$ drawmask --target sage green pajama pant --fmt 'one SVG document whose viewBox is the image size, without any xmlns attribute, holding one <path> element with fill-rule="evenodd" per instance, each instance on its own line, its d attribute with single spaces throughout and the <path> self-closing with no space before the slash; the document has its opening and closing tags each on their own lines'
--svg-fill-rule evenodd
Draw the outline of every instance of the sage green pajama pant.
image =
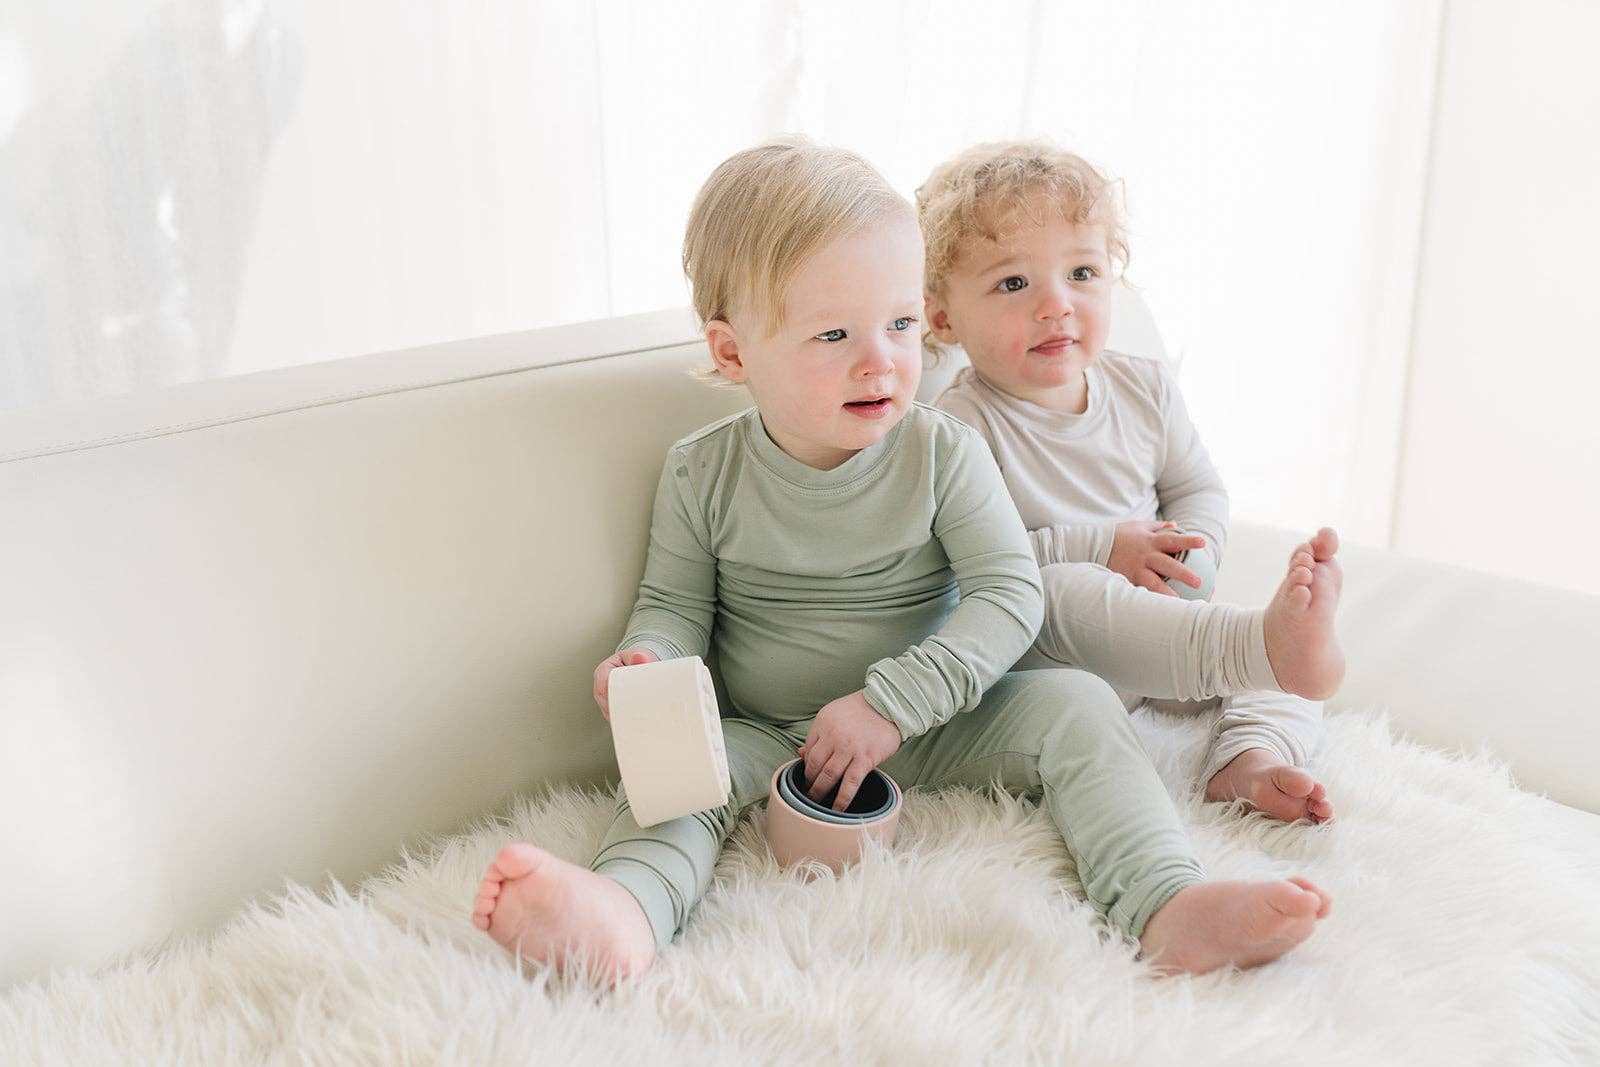
<svg viewBox="0 0 1600 1067">
<path fill-rule="evenodd" d="M 998 786 L 1015 793 L 1040 796 L 1075 862 L 1089 900 L 1118 929 L 1136 939 L 1150 916 L 1181 888 L 1202 879 L 1202 869 L 1168 795 L 1115 692 L 1099 678 L 1075 669 L 1016 671 L 1001 677 L 976 707 L 906 742 L 880 768 L 903 787 Z M 773 771 L 796 756 L 811 720 L 778 725 L 747 718 L 726 718 L 722 723 L 732 783 L 732 799 L 724 806 L 643 829 L 635 821 L 624 795 L 591 868 L 621 883 L 639 900 L 661 946 L 671 941 L 709 885 L 719 851 L 746 807 L 767 799 Z"/>
</svg>

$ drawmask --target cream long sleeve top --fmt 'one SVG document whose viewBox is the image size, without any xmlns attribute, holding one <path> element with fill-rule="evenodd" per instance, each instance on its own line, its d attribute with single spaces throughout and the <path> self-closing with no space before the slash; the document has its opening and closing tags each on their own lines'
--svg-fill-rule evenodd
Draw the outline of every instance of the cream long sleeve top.
<svg viewBox="0 0 1600 1067">
<path fill-rule="evenodd" d="M 1087 369 L 1088 403 L 1083 414 L 1060 413 L 1001 392 L 967 366 L 934 403 L 978 431 L 987 442 L 1028 531 L 1039 563 L 1076 562 L 1108 563 L 1117 523 L 1138 520 L 1170 520 L 1205 537 L 1214 562 L 1220 563 L 1226 536 L 1229 505 L 1225 488 L 1191 420 L 1175 380 L 1164 361 L 1107 350 Z"/>
</svg>

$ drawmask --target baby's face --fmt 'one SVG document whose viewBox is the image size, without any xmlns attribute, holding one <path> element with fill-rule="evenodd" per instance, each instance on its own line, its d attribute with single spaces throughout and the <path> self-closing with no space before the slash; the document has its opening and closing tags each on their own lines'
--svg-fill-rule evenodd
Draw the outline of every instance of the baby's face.
<svg viewBox="0 0 1600 1067">
<path fill-rule="evenodd" d="M 946 277 L 943 293 L 928 296 L 927 311 L 933 335 L 942 342 L 961 344 L 980 375 L 1004 392 L 1048 407 L 1063 408 L 1066 397 L 1080 398 L 1084 371 L 1103 350 L 1110 327 L 1112 270 L 1104 228 L 1093 224 L 1074 224 L 1056 211 L 1046 211 L 1042 224 L 1018 218 L 1001 244 L 982 238 L 970 242 Z"/>
<path fill-rule="evenodd" d="M 787 453 L 808 466 L 831 470 L 860 450 L 880 441 L 911 407 L 920 379 L 923 245 L 919 229 L 909 214 L 828 243 L 804 263 L 793 279 L 786 299 L 784 324 L 775 333 L 764 323 L 736 315 L 731 325 L 739 356 L 735 365 L 718 358 L 723 374 L 749 386 L 769 436 Z M 715 355 L 718 341 L 708 326 Z"/>
</svg>

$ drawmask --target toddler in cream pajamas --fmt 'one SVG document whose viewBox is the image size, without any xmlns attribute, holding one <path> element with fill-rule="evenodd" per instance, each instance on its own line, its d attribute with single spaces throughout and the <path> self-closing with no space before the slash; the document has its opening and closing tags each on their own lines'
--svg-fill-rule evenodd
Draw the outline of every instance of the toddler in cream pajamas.
<svg viewBox="0 0 1600 1067">
<path fill-rule="evenodd" d="M 1113 286 L 1128 255 L 1113 185 L 1084 160 L 1044 143 L 978 145 L 939 167 L 917 193 L 927 245 L 926 314 L 932 344 L 962 344 L 971 361 L 935 403 L 977 429 L 991 448 L 1043 568 L 1047 612 L 1038 640 L 1019 666 L 1079 666 L 1110 680 L 1130 709 L 1145 700 L 1168 710 L 1215 713 L 1217 723 L 1202 779 L 1212 800 L 1242 799 L 1279 819 L 1324 821 L 1334 813 L 1323 787 L 1304 769 L 1321 733 L 1321 704 L 1342 678 L 1343 660 L 1332 631 L 1340 580 L 1334 531 L 1324 529 L 1297 549 L 1273 602 L 1260 609 L 1177 598 L 1168 582 L 1199 586 L 1198 577 L 1174 557 L 1182 550 L 1204 552 L 1220 565 L 1227 533 L 1228 497 L 1186 410 L 1176 382 L 1162 360 L 1106 350 Z"/>
</svg>

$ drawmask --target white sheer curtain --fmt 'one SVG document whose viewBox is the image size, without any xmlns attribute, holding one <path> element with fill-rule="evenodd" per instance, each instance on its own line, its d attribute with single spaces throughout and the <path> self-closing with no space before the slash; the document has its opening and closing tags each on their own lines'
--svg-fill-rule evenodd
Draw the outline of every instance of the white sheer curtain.
<svg viewBox="0 0 1600 1067">
<path fill-rule="evenodd" d="M 0 412 L 205 378 L 686 303 L 677 257 L 683 219 L 696 186 L 721 157 L 775 132 L 795 129 L 861 150 L 908 195 L 935 162 L 974 140 L 1039 134 L 1076 148 L 1126 180 L 1134 234 L 1134 276 L 1163 326 L 1195 415 L 1234 494 L 1235 514 L 1300 525 L 1332 520 L 1366 541 L 1387 538 L 1414 275 L 1439 5 L 1367 1 L 1324 8 L 1258 2 L 1200 7 L 1164 0 L 1116 4 L 1036 1 L 996 8 L 960 3 L 610 3 L 414 5 L 296 0 L 70 0 L 7 10 L 0 20 Z"/>
</svg>

